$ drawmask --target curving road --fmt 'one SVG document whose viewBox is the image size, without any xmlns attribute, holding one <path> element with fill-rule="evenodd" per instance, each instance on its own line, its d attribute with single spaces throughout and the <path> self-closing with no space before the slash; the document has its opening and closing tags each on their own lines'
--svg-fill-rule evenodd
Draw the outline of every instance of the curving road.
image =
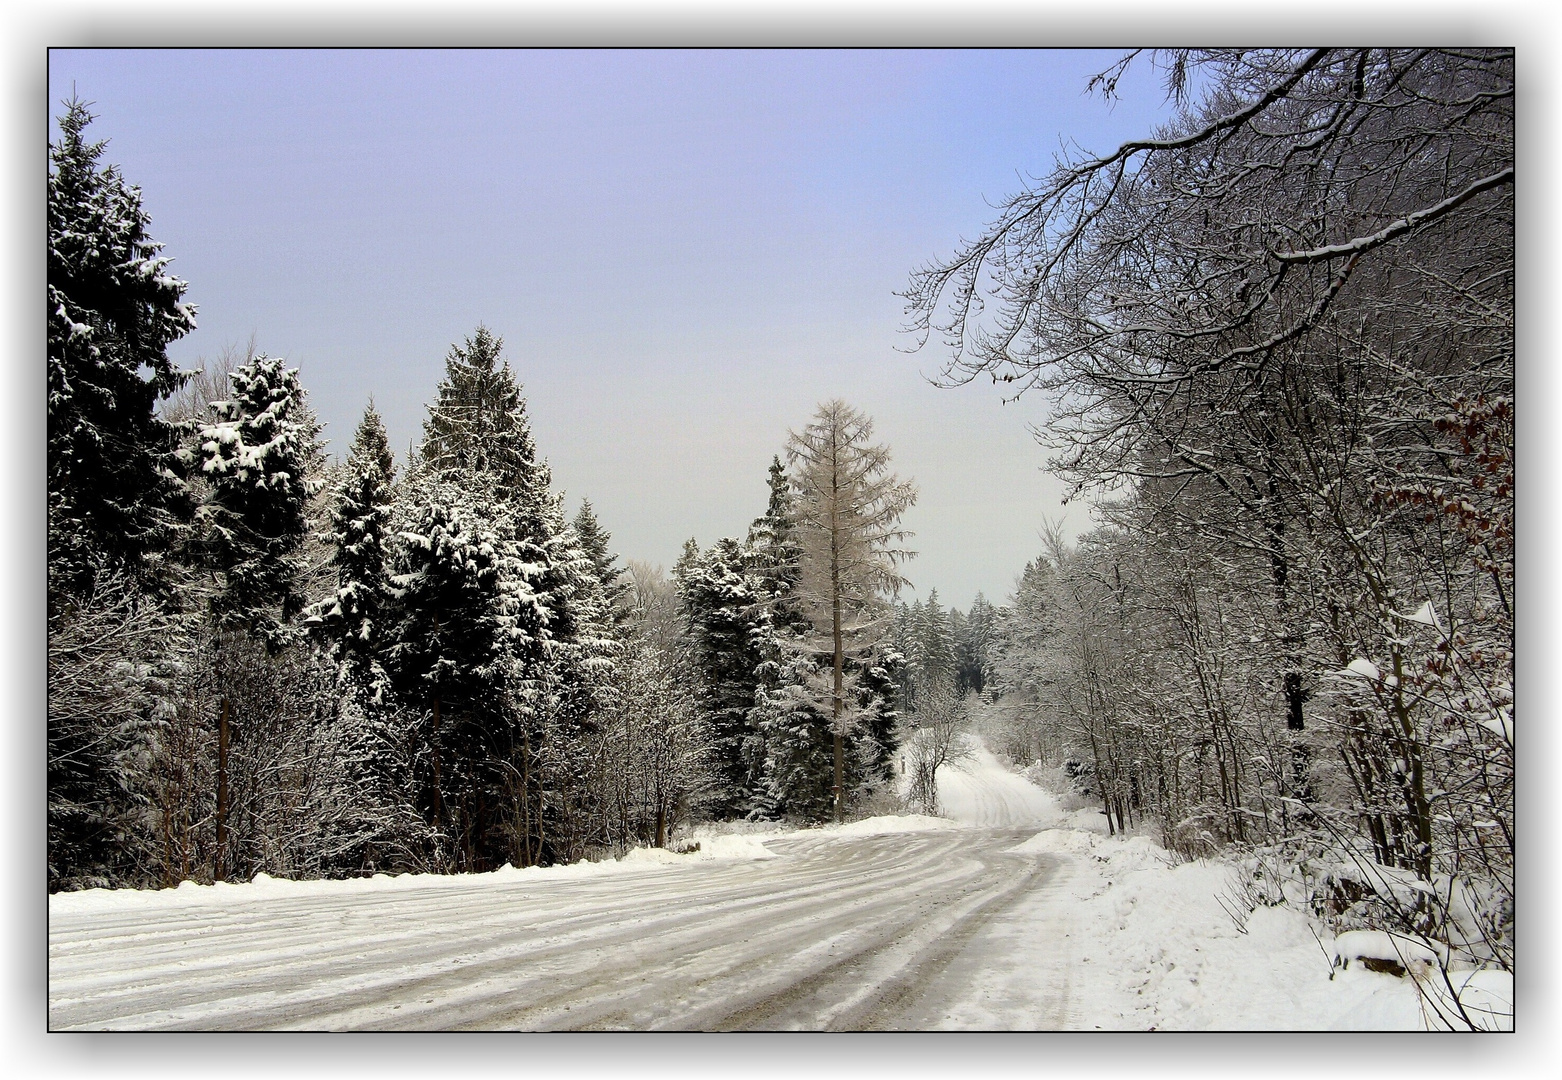
<svg viewBox="0 0 1562 1080">
<path fill-rule="evenodd" d="M 1067 956 L 1020 972 L 1011 961 L 1018 935 L 1064 934 L 1069 911 L 1057 884 L 1067 872 L 1067 856 L 1010 852 L 1057 816 L 1048 795 L 1002 768 L 979 747 L 964 771 L 941 773 L 942 801 L 959 828 L 861 835 L 849 828 L 801 833 L 766 841 L 775 859 L 688 861 L 594 878 L 444 880 L 424 887 L 251 897 L 201 905 L 157 903 L 156 894 L 133 905 L 84 908 L 50 904 L 50 1025 L 52 1029 L 876 1029 L 1068 1026 Z"/>
</svg>

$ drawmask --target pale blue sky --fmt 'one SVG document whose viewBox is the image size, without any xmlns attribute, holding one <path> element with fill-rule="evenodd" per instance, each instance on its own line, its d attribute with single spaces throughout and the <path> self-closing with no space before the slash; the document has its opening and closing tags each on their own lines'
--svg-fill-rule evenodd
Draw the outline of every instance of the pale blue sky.
<svg viewBox="0 0 1562 1080">
<path fill-rule="evenodd" d="M 1147 132 L 1169 109 L 1147 67 L 1111 107 L 1083 88 L 1114 52 L 53 51 L 49 65 L 52 109 L 75 88 L 100 117 L 92 130 L 143 193 L 153 227 L 199 308 L 199 329 L 171 350 L 184 365 L 249 341 L 298 365 L 336 452 L 342 452 L 371 393 L 401 455 L 415 436 L 450 345 L 484 322 L 502 337 L 527 397 L 539 445 L 573 509 L 589 496 L 622 555 L 670 566 L 685 539 L 739 535 L 765 505 L 765 467 L 820 400 L 840 395 L 873 415 L 902 475 L 918 481 L 922 498 L 907 519 L 921 555 L 906 568 L 917 590 L 966 607 L 979 589 L 1000 602 L 1038 545 L 1041 520 L 1064 511 L 1025 425 L 1045 417 L 1040 399 L 1003 407 L 990 385 L 938 391 L 923 379 L 942 358 L 934 346 L 907 356 L 900 290 L 913 267 L 980 229 L 1023 172 L 1044 173 L 1064 137 L 1098 151 Z M 1070 526 L 1085 525 L 1083 508 L 1069 507 Z"/>
</svg>

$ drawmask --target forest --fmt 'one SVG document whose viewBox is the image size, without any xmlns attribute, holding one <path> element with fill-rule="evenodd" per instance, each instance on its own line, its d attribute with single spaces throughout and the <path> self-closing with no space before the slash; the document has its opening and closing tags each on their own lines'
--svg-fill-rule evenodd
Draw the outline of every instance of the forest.
<svg viewBox="0 0 1562 1080">
<path fill-rule="evenodd" d="M 177 371 L 165 349 L 196 325 L 133 185 L 105 160 L 81 100 L 59 115 L 48 180 L 48 873 L 49 890 L 416 871 L 450 873 L 565 863 L 676 843 L 687 823 L 744 819 L 811 823 L 938 806 L 936 775 L 974 730 L 1015 767 L 1055 771 L 1118 832 L 1150 830 L 1168 851 L 1242 865 L 1241 906 L 1299 903 L 1336 926 L 1398 929 L 1511 971 L 1514 951 L 1515 353 L 1514 55 L 1509 49 L 1180 50 L 1125 58 L 1091 87 L 1110 98 L 1128 64 L 1157 64 L 1179 109 L 1171 125 L 1102 157 L 1068 151 L 971 240 L 913 272 L 903 297 L 918 346 L 944 356 L 940 380 L 1048 402 L 1036 439 L 1096 521 L 1082 536 L 1051 526 L 1010 596 L 946 611 L 935 593 L 904 602 L 913 484 L 896 476 L 866 414 L 833 399 L 781 439 L 747 535 L 687 545 L 670 572 L 619 555 L 588 500 L 568 516 L 502 341 L 483 326 L 451 346 L 415 450 L 398 461 L 371 403 L 342 462 L 330 464 L 296 369 L 252 349 Z"/>
</svg>

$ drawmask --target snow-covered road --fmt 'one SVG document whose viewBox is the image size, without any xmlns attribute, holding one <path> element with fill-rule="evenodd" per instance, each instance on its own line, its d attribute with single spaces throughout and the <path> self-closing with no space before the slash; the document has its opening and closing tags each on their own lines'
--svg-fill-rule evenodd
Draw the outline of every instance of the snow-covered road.
<svg viewBox="0 0 1562 1080">
<path fill-rule="evenodd" d="M 1066 950 L 1058 950 L 1055 971 L 1027 970 L 1021 1000 L 1005 975 L 1021 923 L 1029 940 L 1052 925 L 1061 941 L 1071 905 L 1056 887 L 1068 855 L 1012 851 L 1058 815 L 1050 797 L 979 751 L 963 770 L 941 774 L 944 809 L 960 826 L 923 819 L 885 819 L 765 840 L 773 858 L 698 858 L 616 865 L 614 874 L 518 873 L 450 879 L 406 878 L 376 883 L 311 883 L 143 893 L 129 901 L 55 896 L 50 905 L 50 1028 L 181 1029 L 893 1029 L 953 1026 L 1068 1027 Z"/>
<path fill-rule="evenodd" d="M 467 876 L 412 876 L 346 881 L 281 882 L 58 894 L 50 898 L 49 1016 L 51 1029 L 1037 1029 L 1422 1028 L 1426 1018 L 1414 981 L 1355 967 L 1336 973 L 1305 912 L 1266 906 L 1234 919 L 1229 864 L 1177 861 L 1146 836 L 1108 838 L 1098 811 L 1061 812 L 1051 795 L 1001 766 L 980 746 L 960 768 L 940 771 L 940 798 L 948 818 L 892 817 L 799 832 L 702 836 L 697 855 L 640 850 L 618 861 Z M 1512 976 L 1482 971 L 1476 996 L 1511 1028 Z"/>
</svg>

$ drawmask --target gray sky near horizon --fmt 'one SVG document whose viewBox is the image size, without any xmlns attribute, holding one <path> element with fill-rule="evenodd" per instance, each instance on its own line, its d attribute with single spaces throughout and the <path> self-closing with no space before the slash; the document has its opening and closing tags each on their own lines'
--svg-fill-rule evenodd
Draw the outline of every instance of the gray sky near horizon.
<svg viewBox="0 0 1562 1080">
<path fill-rule="evenodd" d="M 741 535 L 766 504 L 766 466 L 822 400 L 839 395 L 873 416 L 900 475 L 917 481 L 921 499 L 907 517 L 919 555 L 906 569 L 917 591 L 966 608 L 979 590 L 1001 603 L 1039 544 L 1042 520 L 1066 513 L 1027 425 L 1045 421 L 1045 402 L 1028 397 L 1008 406 L 989 384 L 943 391 L 926 382 L 945 356 L 935 342 L 912 354 L 899 296 L 912 269 L 981 229 L 1026 174 L 1045 174 L 1065 138 L 1096 152 L 1149 132 L 1170 110 L 1147 64 L 1123 81 L 1115 107 L 1084 91 L 1086 80 L 1117 54 L 1079 51 L 625 52 L 52 50 L 50 108 L 76 91 L 99 117 L 89 131 L 136 185 L 198 313 L 199 329 L 169 351 L 185 367 L 247 343 L 297 364 L 335 453 L 342 453 L 371 394 L 401 455 L 416 436 L 451 346 L 483 323 L 505 339 L 505 353 L 523 384 L 537 440 L 572 511 L 588 496 L 622 556 L 671 566 L 685 539 Z M 1089 524 L 1084 507 L 1069 505 L 1065 522 L 1075 531 Z"/>
</svg>

